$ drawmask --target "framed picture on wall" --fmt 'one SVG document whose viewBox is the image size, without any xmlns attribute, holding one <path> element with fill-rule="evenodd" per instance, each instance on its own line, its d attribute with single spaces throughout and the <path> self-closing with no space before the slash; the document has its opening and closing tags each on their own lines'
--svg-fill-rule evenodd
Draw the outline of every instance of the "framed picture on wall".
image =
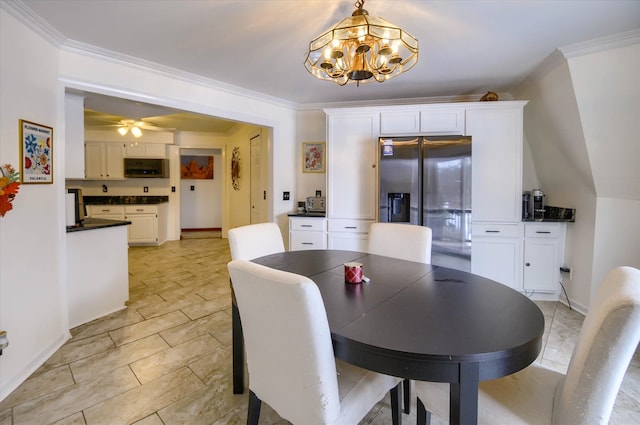
<svg viewBox="0 0 640 425">
<path fill-rule="evenodd" d="M 308 173 L 324 173 L 326 170 L 326 142 L 303 142 L 303 172 Z"/>
<path fill-rule="evenodd" d="M 53 183 L 53 128 L 39 124 L 20 119 L 20 154 L 21 158 L 20 169 L 21 180 L 23 184 L 49 184 Z"/>
<path fill-rule="evenodd" d="M 181 178 L 184 179 L 213 179 L 214 163 L 213 156 L 182 155 L 180 160 Z"/>
</svg>

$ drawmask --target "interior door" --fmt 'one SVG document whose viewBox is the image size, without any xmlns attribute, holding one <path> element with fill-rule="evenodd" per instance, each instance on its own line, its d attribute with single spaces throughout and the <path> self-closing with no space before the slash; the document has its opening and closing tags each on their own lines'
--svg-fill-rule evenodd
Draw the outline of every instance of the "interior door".
<svg viewBox="0 0 640 425">
<path fill-rule="evenodd" d="M 267 175 L 266 170 L 263 166 L 262 156 L 262 138 L 260 132 L 250 138 L 250 179 L 251 205 L 250 220 L 251 224 L 258 223 L 266 222 L 266 181 Z"/>
</svg>

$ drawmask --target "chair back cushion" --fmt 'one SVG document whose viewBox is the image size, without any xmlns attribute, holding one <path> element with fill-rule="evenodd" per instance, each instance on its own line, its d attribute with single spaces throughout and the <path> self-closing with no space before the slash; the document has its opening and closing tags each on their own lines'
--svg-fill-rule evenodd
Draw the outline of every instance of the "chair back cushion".
<svg viewBox="0 0 640 425">
<path fill-rule="evenodd" d="M 310 424 L 333 422 L 340 413 L 340 403 L 335 361 L 329 327 L 323 301 L 317 285 L 306 277 L 291 273 L 277 270 L 246 261 L 236 260 L 229 263 L 228 268 L 235 293 L 242 323 L 247 356 L 250 389 L 262 400 L 270 405 L 282 417 L 293 423 Z"/>
<path fill-rule="evenodd" d="M 431 260 L 432 230 L 429 227 L 397 223 L 373 223 L 369 229 L 368 252 L 372 254 L 381 255 L 405 260 L 430 264 Z"/>
<path fill-rule="evenodd" d="M 276 223 L 260 223 L 234 228 L 228 231 L 230 251 L 232 260 L 250 260 L 267 255 L 283 252 L 285 251 L 281 230 Z"/>
<path fill-rule="evenodd" d="M 554 399 L 553 424 L 560 425 L 587 424 L 607 424 L 609 420 L 620 385 L 640 340 L 640 270 L 630 267 L 618 267 L 609 272 L 594 295 L 571 358 L 566 377 L 558 384 Z"/>
</svg>

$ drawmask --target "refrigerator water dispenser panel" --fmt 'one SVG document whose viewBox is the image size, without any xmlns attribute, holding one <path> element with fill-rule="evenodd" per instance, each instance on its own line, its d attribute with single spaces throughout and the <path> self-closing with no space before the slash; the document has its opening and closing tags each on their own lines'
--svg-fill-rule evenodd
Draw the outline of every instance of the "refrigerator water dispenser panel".
<svg viewBox="0 0 640 425">
<path fill-rule="evenodd" d="M 410 193 L 388 193 L 388 222 L 410 222 Z"/>
</svg>

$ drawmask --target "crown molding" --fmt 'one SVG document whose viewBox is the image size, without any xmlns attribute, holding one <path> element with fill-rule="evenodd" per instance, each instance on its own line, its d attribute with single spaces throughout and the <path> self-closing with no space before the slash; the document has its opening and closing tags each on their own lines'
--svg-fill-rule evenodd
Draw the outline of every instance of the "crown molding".
<svg viewBox="0 0 640 425">
<path fill-rule="evenodd" d="M 634 29 L 634 30 L 595 39 L 589 41 L 581 42 L 557 48 L 563 55 L 567 59 L 588 54 L 609 50 L 614 48 L 623 47 L 635 44 L 640 44 L 640 29 Z"/>
<path fill-rule="evenodd" d="M 29 8 L 21 1 L 12 1 L 2 0 L 0 3 L 0 9 L 4 10 L 12 16 L 28 27 L 39 35 L 44 39 L 57 47 L 61 46 L 65 39 L 65 37 L 47 22 Z"/>
</svg>

